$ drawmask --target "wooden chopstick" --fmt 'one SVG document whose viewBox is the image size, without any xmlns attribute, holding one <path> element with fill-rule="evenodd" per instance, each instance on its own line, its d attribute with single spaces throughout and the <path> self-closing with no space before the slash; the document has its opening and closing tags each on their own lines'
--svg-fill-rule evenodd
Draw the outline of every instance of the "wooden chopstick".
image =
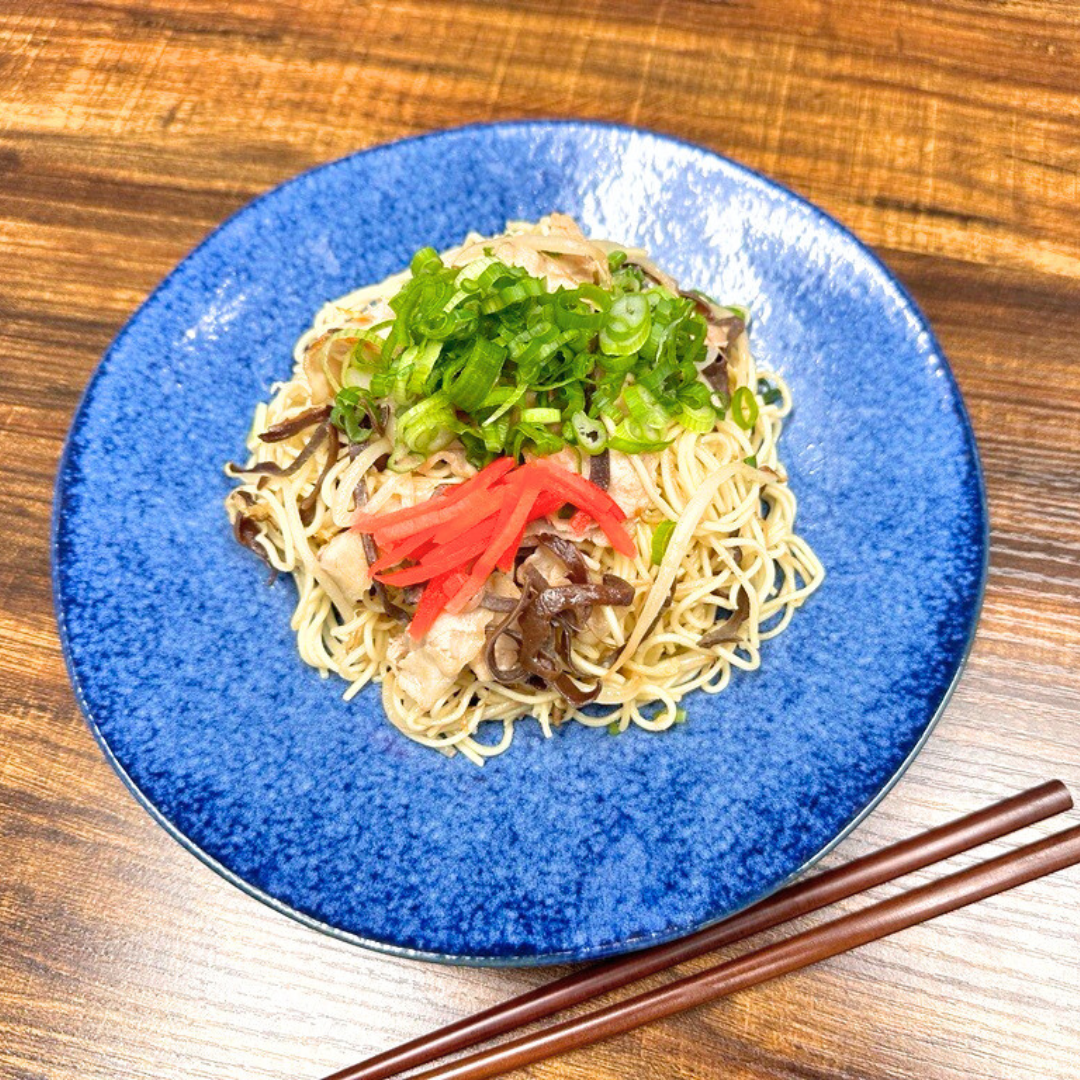
<svg viewBox="0 0 1080 1080">
<path fill-rule="evenodd" d="M 582 970 L 339 1071 L 324 1080 L 382 1080 L 508 1032 L 605 993 L 856 894 L 1070 809 L 1074 802 L 1061 781 L 1050 781 L 970 814 L 790 886 L 725 921 L 674 941 Z"/>
<path fill-rule="evenodd" d="M 1080 862 L 1080 825 L 921 887 L 914 888 L 889 899 L 641 995 L 442 1066 L 413 1075 L 412 1080 L 482 1080 L 603 1040 L 824 960 Z"/>
</svg>

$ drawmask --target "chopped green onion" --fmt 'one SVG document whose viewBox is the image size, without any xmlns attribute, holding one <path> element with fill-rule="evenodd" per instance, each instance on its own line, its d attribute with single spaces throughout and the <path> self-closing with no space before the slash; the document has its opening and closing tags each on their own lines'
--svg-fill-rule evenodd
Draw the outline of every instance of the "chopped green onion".
<svg viewBox="0 0 1080 1080">
<path fill-rule="evenodd" d="M 507 355 L 506 349 L 482 337 L 478 337 L 461 371 L 446 388 L 450 401 L 460 409 L 471 414 L 479 409 L 495 385 L 502 371 Z"/>
<path fill-rule="evenodd" d="M 684 406 L 680 411 L 677 418 L 680 424 L 688 430 L 701 434 L 708 433 L 716 426 L 717 416 L 715 409 L 709 403 L 701 406 Z"/>
<path fill-rule="evenodd" d="M 480 290 L 479 275 L 490 266 L 499 261 L 490 256 L 484 255 L 473 260 L 459 270 L 457 280 L 457 285 L 460 290 L 468 294 L 476 293 Z"/>
<path fill-rule="evenodd" d="M 649 338 L 651 323 L 651 314 L 648 302 L 642 294 L 625 294 L 614 301 L 599 339 L 600 348 L 605 354 L 613 356 L 624 356 L 638 352 Z"/>
<path fill-rule="evenodd" d="M 637 266 L 624 262 L 617 270 L 613 271 L 612 280 L 613 287 L 618 291 L 624 293 L 636 293 L 641 292 L 645 282 L 642 270 Z"/>
<path fill-rule="evenodd" d="M 757 468 L 758 463 L 757 460 L 756 455 L 750 455 L 743 459 L 743 463 L 753 468 Z"/>
<path fill-rule="evenodd" d="M 372 433 L 370 420 L 367 427 L 361 427 L 361 421 L 367 419 L 367 411 L 365 405 L 367 398 L 364 390 L 358 387 L 347 387 L 340 390 L 335 397 L 334 404 L 330 416 L 331 423 L 345 434 L 350 444 L 361 444 L 369 439 Z"/>
<path fill-rule="evenodd" d="M 528 423 L 518 423 L 511 428 L 509 439 L 509 446 L 511 454 L 516 457 L 520 455 L 527 444 L 531 444 L 539 455 L 544 456 L 557 452 L 563 447 L 563 441 L 561 437 L 552 433 L 542 426 Z"/>
<path fill-rule="evenodd" d="M 584 284 L 575 289 L 561 289 L 555 294 L 554 311 L 555 321 L 560 328 L 593 332 L 599 329 L 612 303 L 610 295 L 596 285 Z"/>
<path fill-rule="evenodd" d="M 494 400 L 497 394 L 502 401 L 498 409 L 483 421 L 483 426 L 489 425 L 496 421 L 512 408 L 527 393 L 527 388 L 524 384 L 511 389 L 495 391 L 488 395 L 483 404 L 498 404 L 499 400 Z"/>
<path fill-rule="evenodd" d="M 390 393 L 397 403 L 405 403 L 409 397 L 409 380 L 412 373 L 414 361 L 419 354 L 420 347 L 414 345 L 408 347 L 396 358 L 391 366 L 391 372 L 393 379 Z"/>
<path fill-rule="evenodd" d="M 345 332 L 338 332 L 343 338 L 356 336 L 356 340 L 343 366 L 341 382 L 343 386 L 365 386 L 369 382 L 372 369 L 377 365 L 383 342 L 371 329 L 356 331 L 350 328 Z"/>
<path fill-rule="evenodd" d="M 598 363 L 605 372 L 613 375 L 620 374 L 624 375 L 634 370 L 638 363 L 639 357 L 635 354 L 631 353 L 624 356 L 610 356 L 602 355 L 598 357 Z"/>
<path fill-rule="evenodd" d="M 406 391 L 408 395 L 415 396 L 422 393 L 429 377 L 433 371 L 442 348 L 441 342 L 433 341 L 421 347 L 414 347 L 416 351 L 408 377 Z"/>
<path fill-rule="evenodd" d="M 481 426 L 480 435 L 486 451 L 496 454 L 501 453 L 505 446 L 511 425 L 509 416 L 503 415 L 492 422 L 488 422 Z"/>
<path fill-rule="evenodd" d="M 642 428 L 651 431 L 662 432 L 669 420 L 668 414 L 660 405 L 646 387 L 638 382 L 624 389 L 623 399 L 632 420 Z"/>
<path fill-rule="evenodd" d="M 539 424 L 551 424 L 561 422 L 562 417 L 559 409 L 544 407 L 535 407 L 522 410 L 521 419 L 522 423 Z"/>
<path fill-rule="evenodd" d="M 552 400 L 565 401 L 562 410 L 564 416 L 573 416 L 574 412 L 585 412 L 585 397 L 583 384 L 579 381 L 572 380 L 561 388 L 557 388 L 560 392 L 552 395 Z"/>
<path fill-rule="evenodd" d="M 541 334 L 537 334 L 531 339 L 526 347 L 516 358 L 519 367 L 530 384 L 536 380 L 530 375 L 535 371 L 564 345 L 574 338 L 575 331 L 558 332 L 556 327 L 550 326 Z"/>
<path fill-rule="evenodd" d="M 391 454 L 387 463 L 387 468 L 391 471 L 398 473 L 410 472 L 422 465 L 427 455 L 412 452 L 407 447 L 397 446 Z"/>
<path fill-rule="evenodd" d="M 411 259 L 410 270 L 415 277 L 443 268 L 441 257 L 432 247 L 425 247 L 418 250 Z"/>
<path fill-rule="evenodd" d="M 670 441 L 653 441 L 638 439 L 617 435 L 612 435 L 608 441 L 608 448 L 629 455 L 660 451 L 670 446 Z"/>
<path fill-rule="evenodd" d="M 680 706 L 676 708 L 673 720 L 673 724 L 685 724 L 688 719 L 688 714 L 686 709 Z"/>
<path fill-rule="evenodd" d="M 582 411 L 576 411 L 571 418 L 571 424 L 577 444 L 589 454 L 599 454 L 607 445 L 608 439 L 606 430 L 600 422 L 591 419 Z"/>
<path fill-rule="evenodd" d="M 605 288 L 591 283 L 549 290 L 545 280 L 495 258 L 490 248 L 462 268 L 447 266 L 432 248 L 418 251 L 411 262 L 412 275 L 389 301 L 393 318 L 372 328 L 340 328 L 351 349 L 339 379 L 346 389 L 369 393 L 364 407 L 335 399 L 335 422 L 352 440 L 370 437 L 367 415 L 379 400 L 393 399 L 398 415 L 396 438 L 405 449 L 394 461 L 413 468 L 410 455 L 427 453 L 458 437 L 474 465 L 501 454 L 552 454 L 568 444 L 593 455 L 608 446 L 627 453 L 640 453 L 669 446 L 676 425 L 705 434 L 728 401 L 712 394 L 697 374 L 705 356 L 707 325 L 691 298 L 678 296 L 649 280 L 622 250 L 610 253 L 611 283 Z M 608 415 L 619 420 L 610 439 L 600 419 Z M 753 400 L 740 414 L 744 422 L 757 402 Z"/>
<path fill-rule="evenodd" d="M 696 379 L 696 368 L 692 375 L 688 373 L 686 383 L 679 392 L 678 397 L 680 403 L 685 407 L 701 407 L 712 404 L 712 392 L 709 386 Z M 660 371 L 660 366 L 653 370 Z"/>
<path fill-rule="evenodd" d="M 512 267 L 493 259 L 489 265 L 482 271 L 478 279 L 478 291 L 485 293 L 496 291 L 498 286 L 509 284 L 526 276 L 526 271 L 517 267 Z M 490 255 L 490 249 L 485 249 L 485 254 Z"/>
<path fill-rule="evenodd" d="M 622 729 L 619 721 L 612 721 L 607 726 L 607 731 L 609 735 L 619 735 Z"/>
<path fill-rule="evenodd" d="M 757 384 L 757 391 L 765 405 L 772 405 L 782 401 L 783 395 L 779 388 L 769 382 L 767 379 L 759 378 Z"/>
<path fill-rule="evenodd" d="M 440 392 L 413 405 L 398 417 L 397 433 L 401 441 L 410 450 L 420 453 L 429 454 L 445 447 L 454 438 L 455 414 L 445 393 Z"/>
<path fill-rule="evenodd" d="M 482 468 L 493 460 L 494 454 L 488 450 L 484 440 L 479 437 L 471 430 L 461 431 L 459 436 L 465 451 L 466 460 L 478 470 Z"/>
<path fill-rule="evenodd" d="M 608 443 L 609 448 L 623 453 L 632 454 L 664 450 L 670 444 L 671 440 L 658 439 L 646 437 L 636 425 L 629 421 L 625 420 L 616 425 L 614 434 L 609 438 Z"/>
<path fill-rule="evenodd" d="M 746 430 L 751 430 L 756 424 L 759 414 L 759 409 L 756 398 L 750 388 L 745 386 L 740 386 L 735 391 L 731 400 L 731 409 L 732 417 L 738 426 Z"/>
<path fill-rule="evenodd" d="M 651 546 L 651 564 L 658 567 L 662 562 L 676 524 L 669 519 L 664 519 L 657 526 L 653 534 Z"/>
<path fill-rule="evenodd" d="M 612 295 L 599 286 L 587 283 L 583 283 L 575 290 L 578 296 L 589 303 L 599 312 L 606 315 L 610 310 L 613 302 Z"/>
<path fill-rule="evenodd" d="M 544 290 L 543 282 L 539 279 L 530 277 L 500 289 L 495 295 L 487 298 L 481 302 L 480 309 L 483 314 L 491 314 L 511 305 L 532 297 L 539 296 Z"/>
</svg>

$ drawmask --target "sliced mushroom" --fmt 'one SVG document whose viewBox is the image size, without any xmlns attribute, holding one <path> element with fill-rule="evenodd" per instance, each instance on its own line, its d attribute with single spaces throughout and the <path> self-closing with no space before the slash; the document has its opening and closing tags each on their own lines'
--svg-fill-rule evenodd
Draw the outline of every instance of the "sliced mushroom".
<svg viewBox="0 0 1080 1080">
<path fill-rule="evenodd" d="M 273 462 L 263 462 L 249 467 L 233 463 L 228 468 L 234 473 L 253 475 L 267 475 L 277 477 L 287 477 L 292 475 L 309 460 L 329 434 L 331 426 L 328 419 L 320 423 L 305 446 L 289 466 L 284 468 Z"/>
<path fill-rule="evenodd" d="M 596 486 L 606 491 L 610 483 L 610 452 L 606 448 L 590 459 L 589 481 Z"/>
<path fill-rule="evenodd" d="M 332 410 L 332 406 L 326 405 L 307 410 L 294 417 L 280 422 L 270 427 L 259 436 L 260 440 L 267 443 L 281 441 L 329 418 Z"/>
<path fill-rule="evenodd" d="M 723 643 L 732 643 L 738 640 L 741 627 L 750 614 L 750 607 L 749 596 L 744 588 L 739 588 L 736 604 L 736 608 L 726 620 L 715 626 L 698 640 L 699 647 L 709 647 Z"/>
</svg>

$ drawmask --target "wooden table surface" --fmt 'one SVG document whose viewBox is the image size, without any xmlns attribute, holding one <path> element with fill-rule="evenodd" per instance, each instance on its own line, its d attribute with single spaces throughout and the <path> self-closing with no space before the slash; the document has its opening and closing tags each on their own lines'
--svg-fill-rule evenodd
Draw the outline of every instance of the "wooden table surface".
<svg viewBox="0 0 1080 1080">
<path fill-rule="evenodd" d="M 691 138 L 768 173 L 820 204 L 877 248 L 927 311 L 954 366 L 973 418 L 988 479 L 993 535 L 988 594 L 972 659 L 935 735 L 894 793 L 830 859 L 831 864 L 1055 775 L 1080 790 L 1080 4 L 1034 0 L 840 3 L 823 0 L 578 0 L 564 3 L 161 0 L 6 0 L 0 11 L 0 425 L 3 475 L 0 556 L 0 1076 L 26 1078 L 312 1078 L 539 982 L 543 973 L 452 969 L 373 955 L 300 926 L 234 889 L 171 841 L 134 802 L 93 744 L 66 679 L 50 603 L 48 525 L 54 471 L 72 411 L 101 351 L 156 282 L 226 214 L 296 171 L 364 146 L 433 128 L 501 117 L 578 115 L 630 122 Z M 676 1020 L 531 1070 L 543 1078 L 872 1078 L 1066 1080 L 1080 1071 L 1080 875 L 1075 870 Z"/>
</svg>

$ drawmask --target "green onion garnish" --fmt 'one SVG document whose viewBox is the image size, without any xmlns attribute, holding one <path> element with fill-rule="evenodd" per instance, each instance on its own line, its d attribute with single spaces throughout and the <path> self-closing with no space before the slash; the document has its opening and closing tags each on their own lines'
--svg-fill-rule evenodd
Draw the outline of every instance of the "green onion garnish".
<svg viewBox="0 0 1080 1080">
<path fill-rule="evenodd" d="M 411 261 L 410 268 L 414 277 L 420 277 L 430 268 L 441 266 L 441 259 L 438 253 L 432 247 L 423 247 L 415 253 Z"/>
<path fill-rule="evenodd" d="M 407 365 L 402 366 L 407 369 L 406 387 L 405 391 L 407 395 L 414 396 L 421 393 L 437 362 L 442 347 L 440 341 L 434 340 L 427 343 L 422 346 L 413 346 L 408 352 L 415 350 Z"/>
<path fill-rule="evenodd" d="M 483 405 L 497 405 L 494 411 L 482 421 L 483 427 L 492 424 L 499 419 L 516 405 L 518 401 L 524 397 L 527 389 L 523 384 L 513 388 L 498 388 L 487 396 Z"/>
<path fill-rule="evenodd" d="M 750 455 L 743 459 L 743 463 L 753 468 L 757 468 L 757 460 L 756 455 Z"/>
<path fill-rule="evenodd" d="M 606 430 L 600 422 L 590 418 L 582 411 L 576 411 L 570 420 L 576 443 L 589 454 L 599 454 L 607 445 L 608 439 Z"/>
<path fill-rule="evenodd" d="M 751 430 L 757 422 L 759 411 L 757 401 L 752 391 L 747 386 L 740 386 L 735 391 L 731 400 L 731 414 L 737 425 L 745 430 Z"/>
<path fill-rule="evenodd" d="M 766 378 L 759 378 L 757 384 L 757 393 L 761 397 L 762 403 L 768 406 L 775 404 L 781 401 L 783 396 L 779 388 L 772 384 Z"/>
<path fill-rule="evenodd" d="M 716 426 L 717 420 L 716 410 L 709 404 L 699 406 L 684 406 L 680 411 L 677 417 L 681 425 L 691 431 L 703 434 L 709 432 Z"/>
<path fill-rule="evenodd" d="M 602 352 L 610 356 L 625 356 L 638 352 L 649 339 L 651 324 L 651 313 L 648 301 L 642 294 L 626 294 L 613 302 L 608 318 L 600 334 L 599 342 Z"/>
<path fill-rule="evenodd" d="M 418 453 L 429 454 L 443 448 L 451 442 L 457 432 L 455 414 L 446 395 L 441 392 L 411 406 L 398 417 L 397 432 L 401 442 L 410 450 Z"/>
<path fill-rule="evenodd" d="M 631 420 L 641 428 L 650 431 L 662 432 L 666 426 L 669 418 L 667 412 L 648 389 L 639 382 L 627 387 L 623 393 L 623 400 L 630 415 Z"/>
<path fill-rule="evenodd" d="M 486 253 L 462 268 L 447 267 L 433 249 L 424 248 L 412 258 L 412 276 L 388 302 L 394 318 L 374 328 L 342 328 L 341 336 L 354 341 L 342 370 L 332 420 L 354 443 L 368 437 L 375 403 L 390 400 L 395 408 L 396 467 L 401 467 L 459 437 L 471 462 L 480 466 L 498 455 L 550 454 L 570 443 L 593 455 L 608 447 L 630 454 L 668 447 L 680 427 L 704 434 L 713 429 L 728 403 L 702 382 L 697 371 L 705 358 L 707 324 L 690 297 L 678 296 L 655 284 L 620 251 L 611 253 L 612 285 L 606 289 L 593 284 L 550 290 L 543 280 Z M 756 418 L 757 402 L 743 393 L 737 420 L 745 426 Z M 610 417 L 615 426 L 611 436 L 601 420 Z"/>
<path fill-rule="evenodd" d="M 607 726 L 607 731 L 609 735 L 618 735 L 621 731 L 621 727 L 619 721 L 612 721 Z"/>
<path fill-rule="evenodd" d="M 350 443 L 357 444 L 365 442 L 372 434 L 370 423 L 366 428 L 361 426 L 361 421 L 367 417 L 367 410 L 364 405 L 369 399 L 366 391 L 358 387 L 345 387 L 337 395 L 330 416 L 330 422 L 346 435 Z"/>
<path fill-rule="evenodd" d="M 657 526 L 653 534 L 651 546 L 651 565 L 659 566 L 662 562 L 675 527 L 675 522 L 665 518 Z"/>
<path fill-rule="evenodd" d="M 656 439 L 647 437 L 631 422 L 624 420 L 617 425 L 614 433 L 608 440 L 608 448 L 627 454 L 634 454 L 660 451 L 670 445 L 671 439 Z"/>
<path fill-rule="evenodd" d="M 457 408 L 472 414 L 480 407 L 494 387 L 506 360 L 506 349 L 490 340 L 478 336 L 460 372 L 445 386 L 450 399 Z"/>
<path fill-rule="evenodd" d="M 522 423 L 537 424 L 552 424 L 561 422 L 562 417 L 559 409 L 546 407 L 535 407 L 522 410 L 520 419 Z"/>
</svg>

